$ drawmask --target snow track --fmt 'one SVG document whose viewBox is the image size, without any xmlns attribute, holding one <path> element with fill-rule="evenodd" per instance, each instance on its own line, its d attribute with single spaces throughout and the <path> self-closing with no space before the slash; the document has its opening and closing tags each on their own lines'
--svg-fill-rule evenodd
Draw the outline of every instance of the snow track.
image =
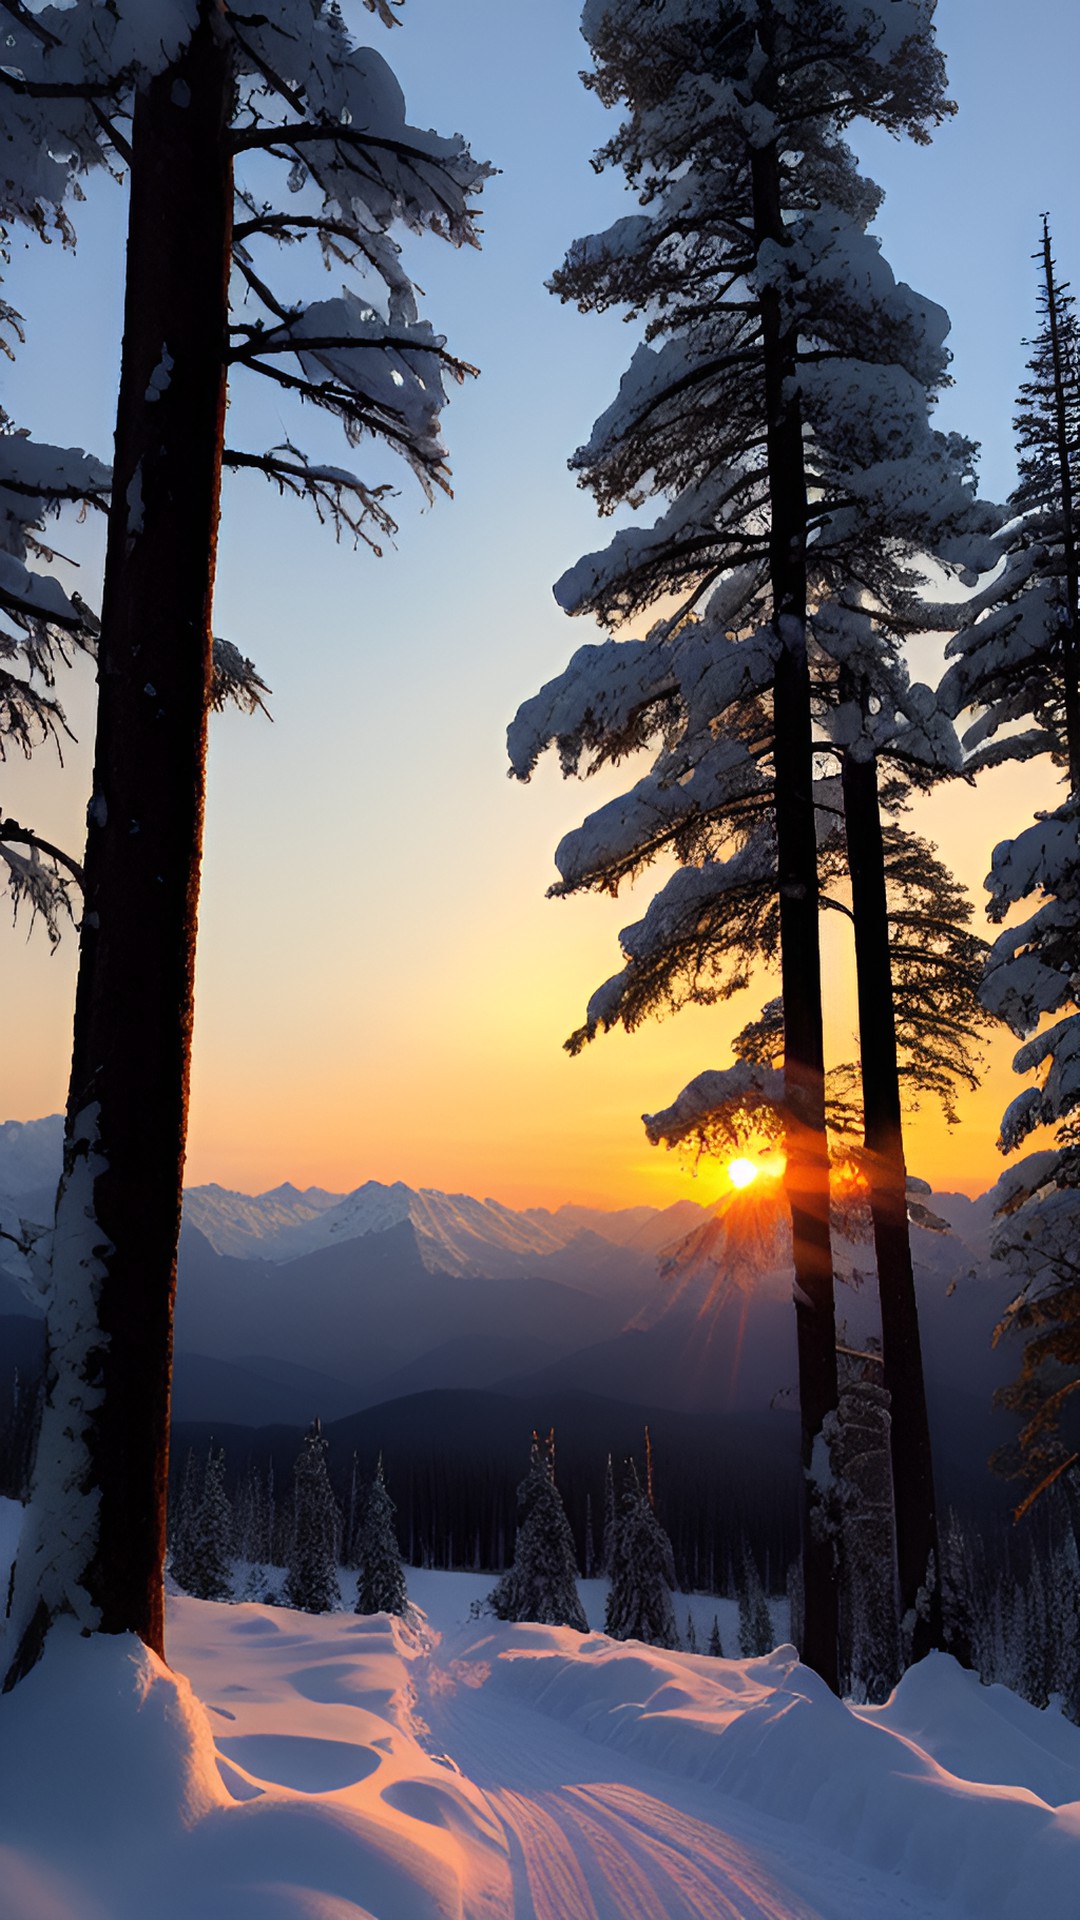
<svg viewBox="0 0 1080 1920">
<path fill-rule="evenodd" d="M 497 1684 L 496 1661 L 504 1639 L 476 1626 L 432 1638 L 427 1653 L 412 1667 L 414 1730 L 431 1757 L 474 1782 L 507 1836 L 514 1889 L 513 1920 L 928 1920 L 943 1913 L 939 1902 L 884 1884 L 874 1872 L 859 1872 L 790 1829 L 724 1796 L 679 1779 L 675 1806 L 672 1777 L 618 1754 L 518 1700 L 509 1701 Z M 544 1630 L 520 1629 L 520 1635 L 541 1638 Z"/>
</svg>

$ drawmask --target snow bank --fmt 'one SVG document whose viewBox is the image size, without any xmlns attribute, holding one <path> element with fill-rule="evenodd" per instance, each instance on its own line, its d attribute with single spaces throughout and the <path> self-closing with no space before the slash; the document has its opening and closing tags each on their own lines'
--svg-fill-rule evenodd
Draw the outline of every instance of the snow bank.
<svg viewBox="0 0 1080 1920">
<path fill-rule="evenodd" d="M 1080 1865 L 1080 1730 L 935 1656 L 908 1674 L 885 1707 L 853 1710 L 836 1700 L 787 1648 L 746 1663 L 665 1652 L 565 1630 L 461 1619 L 484 1576 L 416 1574 L 416 1584 L 445 1625 L 342 1614 L 313 1617 L 278 1608 L 171 1601 L 169 1653 L 191 1684 L 129 1638 L 81 1637 L 72 1623 L 53 1634 L 45 1660 L 0 1706 L 0 1906 L 4 1920 L 336 1920 L 623 1920 L 736 1914 L 739 1920 L 1023 1920 L 1072 1914 Z"/>
<path fill-rule="evenodd" d="M 465 1914 L 507 1911 L 505 1841 L 476 1788 L 425 1754 L 410 1724 L 408 1670 L 424 1644 L 416 1631 L 384 1617 L 308 1616 L 250 1606 L 215 1606 L 181 1599 L 172 1603 L 173 1658 L 197 1671 L 205 1708 L 187 1682 L 130 1637 L 80 1636 L 74 1624 L 56 1630 L 41 1664 L 0 1705 L 0 1868 L 4 1920 L 245 1920 L 444 1920 Z"/>
<path fill-rule="evenodd" d="M 781 1821 L 790 1822 L 862 1865 L 949 1900 L 948 1912 L 993 1920 L 1018 1920 L 1032 1914 L 1063 1917 L 1072 1910 L 1080 1858 L 1080 1732 L 1055 1714 L 1038 1713 L 1000 1688 L 989 1689 L 941 1654 L 909 1673 L 885 1708 L 854 1710 L 839 1702 L 787 1647 L 757 1661 L 731 1662 L 615 1644 L 596 1634 L 583 1642 L 559 1629 L 517 1628 L 514 1645 L 488 1634 L 481 1649 L 493 1687 L 509 1706 L 528 1707 L 617 1755 L 621 1762 L 710 1787 Z"/>
</svg>

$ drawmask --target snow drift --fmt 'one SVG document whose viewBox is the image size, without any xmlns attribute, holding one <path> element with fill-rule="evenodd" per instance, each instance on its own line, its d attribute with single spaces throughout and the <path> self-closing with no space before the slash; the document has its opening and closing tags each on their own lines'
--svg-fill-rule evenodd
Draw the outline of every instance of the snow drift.
<svg viewBox="0 0 1080 1920">
<path fill-rule="evenodd" d="M 410 1581 L 428 1609 L 407 1621 L 172 1600 L 168 1668 L 134 1641 L 56 1632 L 44 1661 L 0 1706 L 0 1859 L 4 1920 L 323 1920 L 699 1920 L 960 1920 L 1059 1920 L 1072 1912 L 1080 1866 L 1080 1730 L 935 1656 L 910 1672 L 884 1708 L 854 1710 L 834 1699 L 788 1648 L 746 1663 L 667 1652 L 562 1630 L 461 1619 L 482 1578 L 414 1573 Z"/>
</svg>

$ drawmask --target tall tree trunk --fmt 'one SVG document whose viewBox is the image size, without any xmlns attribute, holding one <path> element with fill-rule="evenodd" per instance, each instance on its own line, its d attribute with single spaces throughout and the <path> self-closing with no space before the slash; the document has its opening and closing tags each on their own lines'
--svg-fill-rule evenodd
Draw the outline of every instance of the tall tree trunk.
<svg viewBox="0 0 1080 1920">
<path fill-rule="evenodd" d="M 942 1642 L 941 1577 L 932 1458 L 910 1240 L 884 854 L 876 758 L 858 759 L 848 752 L 842 760 L 842 782 L 854 926 L 865 1139 L 870 1159 L 870 1204 L 880 1297 L 884 1383 L 891 1397 L 891 1446 L 901 1607 L 910 1624 L 912 1657 L 917 1659 Z"/>
<path fill-rule="evenodd" d="M 184 55 L 141 93 L 134 108 L 124 338 L 102 617 L 94 787 L 90 805 L 72 1066 L 55 1240 L 49 1395 L 40 1448 L 35 1529 L 16 1576 L 18 1638 L 8 1684 L 36 1660 L 52 1617 L 64 1609 L 101 1632 L 134 1632 L 160 1654 L 164 1649 L 163 1584 L 173 1308 L 187 1113 L 208 701 L 212 659 L 211 614 L 223 440 L 232 204 L 230 62 L 210 3 Z M 57 1556 L 58 1500 L 71 1520 L 65 1553 Z"/>
<path fill-rule="evenodd" d="M 835 1691 L 838 1684 L 838 1607 L 835 1554 L 813 1470 L 823 1422 L 838 1400 L 833 1275 L 829 1220 L 829 1177 L 824 1105 L 824 1060 L 819 933 L 819 894 L 813 786 L 812 725 L 807 638 L 807 502 L 800 409 L 790 390 L 797 342 L 785 325 L 777 292 L 767 288 L 761 296 L 771 518 L 770 555 L 774 623 L 781 645 L 774 686 L 775 780 L 784 1032 L 785 1099 L 793 1118 L 787 1135 L 785 1187 L 792 1221 L 804 1486 L 803 1565 L 805 1597 L 803 1657 Z M 770 146 L 755 150 L 751 160 L 756 244 L 785 241 L 777 150 Z M 763 75 L 761 99 L 768 106 L 768 73 Z"/>
<path fill-rule="evenodd" d="M 1074 520 L 1074 506 L 1066 397 L 1066 372 L 1061 334 L 1060 294 L 1055 279 L 1048 219 L 1043 215 L 1043 260 L 1053 367 L 1055 434 L 1060 484 L 1067 600 L 1062 649 L 1062 671 L 1070 792 L 1080 794 L 1080 608 L 1080 576 Z"/>
</svg>

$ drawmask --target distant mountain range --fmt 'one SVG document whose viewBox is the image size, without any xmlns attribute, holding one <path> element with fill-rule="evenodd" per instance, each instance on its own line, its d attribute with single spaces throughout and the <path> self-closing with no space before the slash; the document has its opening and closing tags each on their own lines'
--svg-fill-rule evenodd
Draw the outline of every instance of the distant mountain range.
<svg viewBox="0 0 1080 1920">
<path fill-rule="evenodd" d="M 598 1395 L 627 1406 L 748 1416 L 795 1405 L 796 1356 L 789 1273 L 760 1274 L 749 1288 L 724 1278 L 675 1287 L 663 1277 L 658 1256 L 700 1225 L 708 1211 L 687 1199 L 667 1208 L 514 1210 L 494 1201 L 369 1181 L 346 1196 L 286 1184 L 252 1197 L 209 1184 L 185 1194 L 176 1326 L 175 1417 L 186 1422 L 305 1425 L 314 1413 L 333 1421 L 404 1398 L 448 1390 L 510 1397 L 535 1409 L 566 1394 Z M 992 1391 L 1015 1370 L 1015 1355 L 989 1343 L 1009 1289 L 987 1262 L 990 1204 L 953 1194 L 934 1194 L 930 1210 L 951 1225 L 950 1234 L 914 1228 L 923 1343 L 939 1453 L 953 1462 L 950 1480 L 982 1474 L 986 1454 L 1009 1430 L 990 1410 Z M 0 1194 L 28 1217 L 55 1191 L 62 1122 L 55 1116 L 38 1122 L 0 1124 Z M 838 1289 L 837 1311 L 850 1344 L 860 1344 L 875 1325 L 874 1286 Z M 1 1267 L 0 1314 L 25 1316 L 29 1311 Z"/>
</svg>

